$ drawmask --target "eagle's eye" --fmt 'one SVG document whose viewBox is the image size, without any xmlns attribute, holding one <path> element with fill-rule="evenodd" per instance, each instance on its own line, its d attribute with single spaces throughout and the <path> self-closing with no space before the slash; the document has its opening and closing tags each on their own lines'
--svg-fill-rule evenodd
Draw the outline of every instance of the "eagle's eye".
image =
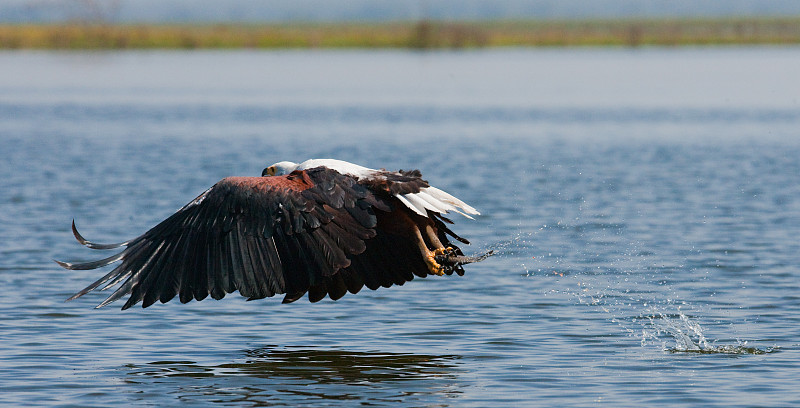
<svg viewBox="0 0 800 408">
<path fill-rule="evenodd" d="M 276 174 L 276 170 L 275 166 L 271 166 L 267 168 L 262 172 L 262 177 L 265 176 L 273 176 Z"/>
</svg>

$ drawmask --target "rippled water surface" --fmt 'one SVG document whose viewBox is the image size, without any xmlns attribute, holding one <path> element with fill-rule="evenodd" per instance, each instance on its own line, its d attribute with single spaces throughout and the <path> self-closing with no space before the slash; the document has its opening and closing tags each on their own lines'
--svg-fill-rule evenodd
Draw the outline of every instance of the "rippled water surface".
<svg viewBox="0 0 800 408">
<path fill-rule="evenodd" d="M 38 406 L 303 405 L 492 406 L 800 406 L 800 87 L 800 48 L 730 49 L 693 49 L 494 51 L 421 53 L 340 51 L 260 52 L 0 53 L 0 287 L 0 404 Z M 484 212 L 475 222 L 458 217 L 454 229 L 474 242 L 467 253 L 494 249 L 498 255 L 467 268 L 465 277 L 417 279 L 401 287 L 351 294 L 335 302 L 280 304 L 280 298 L 248 302 L 237 296 L 182 305 L 178 301 L 120 312 L 121 303 L 95 310 L 103 294 L 91 294 L 67 304 L 63 300 L 98 277 L 99 271 L 63 271 L 51 259 L 86 260 L 98 254 L 76 244 L 68 228 L 73 218 L 89 240 L 117 242 L 139 235 L 225 175 L 258 175 L 268 163 L 331 156 L 379 168 L 419 168 L 431 183 L 456 195 Z"/>
</svg>

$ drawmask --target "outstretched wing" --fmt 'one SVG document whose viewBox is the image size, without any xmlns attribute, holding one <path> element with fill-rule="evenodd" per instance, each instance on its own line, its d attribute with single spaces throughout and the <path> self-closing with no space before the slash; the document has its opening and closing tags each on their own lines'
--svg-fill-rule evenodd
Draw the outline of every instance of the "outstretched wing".
<svg viewBox="0 0 800 408">
<path fill-rule="evenodd" d="M 389 211 L 387 205 L 350 177 L 326 168 L 314 168 L 279 177 L 232 177 L 223 179 L 168 218 L 137 238 L 123 243 L 107 245 L 89 242 L 78 233 L 73 224 L 73 231 L 79 242 L 93 249 L 125 248 L 122 252 L 98 261 L 82 263 L 58 263 L 68 269 L 94 269 L 119 261 L 119 265 L 106 275 L 70 298 L 74 299 L 102 286 L 101 291 L 122 283 L 99 307 L 104 306 L 130 293 L 123 310 L 141 301 L 146 308 L 157 300 L 165 303 L 178 295 L 183 304 L 193 299 L 201 300 L 208 296 L 219 299 L 235 291 L 250 299 L 257 299 L 285 293 L 304 293 L 311 287 L 351 265 L 350 257 L 366 251 L 365 240 L 374 237 L 377 222 L 374 208 Z"/>
</svg>

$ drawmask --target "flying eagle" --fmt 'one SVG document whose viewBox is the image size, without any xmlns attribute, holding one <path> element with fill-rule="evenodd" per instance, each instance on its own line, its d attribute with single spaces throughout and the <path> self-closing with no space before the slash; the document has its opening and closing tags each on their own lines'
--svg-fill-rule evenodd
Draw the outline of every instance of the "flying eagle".
<svg viewBox="0 0 800 408">
<path fill-rule="evenodd" d="M 168 218 L 137 238 L 117 244 L 98 244 L 84 239 L 72 222 L 72 231 L 78 242 L 92 249 L 126 248 L 120 253 L 97 261 L 81 263 L 56 262 L 66 269 L 77 270 L 95 269 L 120 261 L 112 271 L 68 299 L 72 300 L 100 287 L 104 290 L 122 283 L 98 308 L 131 294 L 122 310 L 141 302 L 146 308 L 158 300 L 164 303 L 179 295 L 180 302 L 199 301 L 209 296 L 217 300 L 236 290 L 250 301 L 285 293 L 283 303 L 291 303 L 307 294 L 312 303 L 327 296 L 336 301 L 348 292 L 356 294 L 364 285 L 372 290 L 403 284 L 416 276 L 464 274 L 462 265 L 482 260 L 491 255 L 491 251 L 476 257 L 466 257 L 450 238 L 469 244 L 446 226 L 453 223 L 442 215 L 452 210 L 469 218 L 480 213 L 454 196 L 427 184 L 418 170 L 397 172 L 371 169 L 340 160 L 316 159 L 300 163 L 280 162 L 266 168 L 260 177 L 228 177 L 221 180 Z"/>
</svg>

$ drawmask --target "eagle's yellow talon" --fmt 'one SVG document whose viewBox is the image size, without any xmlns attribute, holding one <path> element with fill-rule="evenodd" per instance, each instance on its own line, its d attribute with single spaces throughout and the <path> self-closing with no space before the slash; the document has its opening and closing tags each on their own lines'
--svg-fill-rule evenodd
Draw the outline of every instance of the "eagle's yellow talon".
<svg viewBox="0 0 800 408">
<path fill-rule="evenodd" d="M 450 247 L 446 247 L 448 248 L 438 248 L 433 251 L 433 256 L 446 255 L 452 252 L 454 248 Z"/>
<path fill-rule="evenodd" d="M 431 253 L 426 257 L 426 261 L 428 268 L 429 272 L 434 275 L 440 276 L 444 276 L 444 268 L 435 261 L 436 251 Z"/>
</svg>

